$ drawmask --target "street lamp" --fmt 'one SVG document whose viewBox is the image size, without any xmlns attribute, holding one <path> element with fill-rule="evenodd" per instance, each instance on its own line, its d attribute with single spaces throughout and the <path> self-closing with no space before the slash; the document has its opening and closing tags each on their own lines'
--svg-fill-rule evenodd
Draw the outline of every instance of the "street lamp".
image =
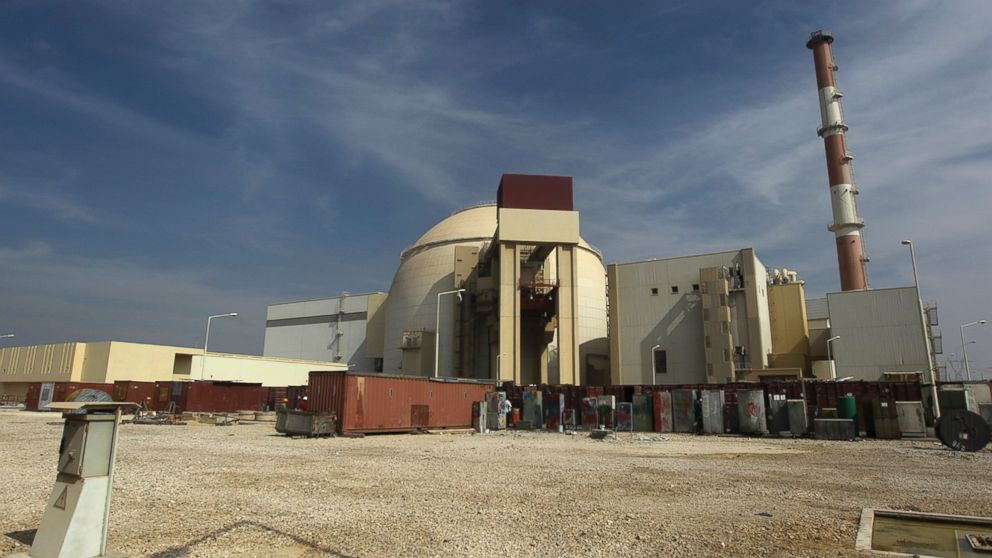
<svg viewBox="0 0 992 558">
<path fill-rule="evenodd" d="M 836 372 L 835 365 L 833 361 L 831 350 L 831 343 L 841 338 L 840 335 L 829 338 L 826 343 L 828 362 L 831 372 L 831 379 L 836 379 Z"/>
<path fill-rule="evenodd" d="M 651 349 L 652 373 L 652 385 L 657 385 L 657 377 L 656 364 L 655 351 L 661 348 L 661 345 L 654 345 Z"/>
<path fill-rule="evenodd" d="M 459 289 L 448 291 L 438 293 L 437 298 L 436 320 L 435 335 L 434 373 L 436 379 L 439 375 L 439 356 L 440 342 L 439 327 L 440 317 L 441 297 L 445 295 L 457 294 L 460 303 L 462 300 L 462 293 L 467 289 Z"/>
<path fill-rule="evenodd" d="M 914 246 L 911 240 L 902 240 L 901 245 L 909 246 L 910 250 L 915 285 L 917 290 L 921 324 L 927 356 L 927 364 L 930 375 L 931 385 L 931 394 L 935 420 L 940 418 L 940 408 L 937 393 L 937 383 L 929 337 L 927 333 L 927 328 L 925 315 L 919 281 Z"/>
<path fill-rule="evenodd" d="M 203 353 L 201 360 L 201 371 L 200 380 L 204 379 L 205 371 L 205 363 L 207 356 L 211 320 L 215 318 L 234 317 L 238 316 L 237 312 L 208 316 L 206 328 L 206 332 Z"/>
<path fill-rule="evenodd" d="M 976 325 L 984 325 L 988 322 L 984 319 L 967 323 L 960 326 L 961 339 L 965 368 L 968 381 L 971 381 L 970 365 L 968 359 L 964 337 L 964 328 Z"/>
<path fill-rule="evenodd" d="M 15 337 L 15 335 L 11 333 L 7 334 L 0 334 L 0 339 L 4 339 L 11 338 Z"/>
</svg>

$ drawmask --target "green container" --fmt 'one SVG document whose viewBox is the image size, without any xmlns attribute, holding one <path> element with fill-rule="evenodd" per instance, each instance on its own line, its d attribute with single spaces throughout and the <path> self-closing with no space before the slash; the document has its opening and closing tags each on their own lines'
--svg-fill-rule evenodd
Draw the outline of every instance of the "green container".
<svg viewBox="0 0 992 558">
<path fill-rule="evenodd" d="M 855 397 L 849 394 L 838 397 L 837 404 L 837 414 L 839 419 L 849 419 L 853 420 L 855 428 L 855 434 L 859 434 L 859 425 L 857 413 L 857 405 Z"/>
</svg>

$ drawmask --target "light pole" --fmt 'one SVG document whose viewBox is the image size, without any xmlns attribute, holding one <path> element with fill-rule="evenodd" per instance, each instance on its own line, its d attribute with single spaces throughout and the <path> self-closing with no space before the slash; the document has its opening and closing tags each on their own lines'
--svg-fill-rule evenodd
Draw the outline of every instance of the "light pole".
<svg viewBox="0 0 992 558">
<path fill-rule="evenodd" d="M 940 418 L 940 407 L 937 394 L 937 384 L 936 373 L 934 367 L 932 351 L 928 334 L 925 315 L 919 281 L 914 246 L 911 240 L 902 240 L 901 245 L 909 246 L 910 250 L 915 285 L 917 290 L 921 324 L 925 345 L 927 360 L 927 364 L 930 375 L 931 385 L 931 393 L 934 415 L 935 420 Z"/>
<path fill-rule="evenodd" d="M 661 345 L 654 345 L 651 349 L 652 374 L 652 380 L 651 385 L 657 385 L 657 377 L 656 364 L 655 351 L 661 348 Z"/>
<path fill-rule="evenodd" d="M 961 341 L 962 345 L 963 355 L 967 379 L 968 381 L 972 381 L 970 367 L 967 354 L 964 333 L 964 328 L 976 325 L 984 325 L 988 322 L 984 319 L 967 323 L 960 326 Z"/>
<path fill-rule="evenodd" d="M 828 364 L 830 367 L 831 375 L 831 379 L 836 379 L 836 372 L 835 365 L 833 361 L 831 349 L 831 343 L 842 338 L 838 335 L 830 338 L 827 340 L 826 344 L 828 360 Z"/>
<path fill-rule="evenodd" d="M 211 320 L 215 318 L 234 317 L 238 316 L 237 312 L 208 316 L 206 328 L 205 340 L 204 344 L 203 355 L 201 359 L 201 373 L 200 380 L 204 379 L 205 369 L 205 363 L 207 356 Z"/>
<path fill-rule="evenodd" d="M 6 334 L 0 334 L 0 339 L 14 338 L 15 336 L 14 334 L 10 333 Z"/>
<path fill-rule="evenodd" d="M 455 290 L 447 291 L 438 293 L 437 298 L 436 323 L 435 332 L 435 343 L 434 366 L 434 376 L 436 379 L 439 375 L 439 364 L 440 354 L 439 356 L 440 342 L 439 327 L 440 317 L 441 297 L 445 295 L 457 294 L 460 303 L 462 300 L 462 294 L 467 289 L 457 289 Z"/>
</svg>

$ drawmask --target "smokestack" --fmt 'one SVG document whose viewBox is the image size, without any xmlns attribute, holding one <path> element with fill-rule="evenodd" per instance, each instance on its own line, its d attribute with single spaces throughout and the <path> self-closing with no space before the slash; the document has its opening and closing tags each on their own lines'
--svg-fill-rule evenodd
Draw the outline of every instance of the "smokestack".
<svg viewBox="0 0 992 558">
<path fill-rule="evenodd" d="M 865 222 L 857 215 L 855 196 L 859 193 L 854 184 L 850 163 L 853 157 L 846 151 L 845 134 L 848 128 L 844 121 L 840 100 L 843 94 L 836 88 L 834 73 L 837 67 L 834 63 L 831 46 L 834 37 L 827 31 L 815 31 L 805 45 L 813 52 L 822 124 L 817 133 L 824 141 L 832 207 L 833 221 L 827 228 L 835 234 L 842 291 L 867 289 L 866 265 L 867 259 L 864 255 L 861 232 Z"/>
</svg>

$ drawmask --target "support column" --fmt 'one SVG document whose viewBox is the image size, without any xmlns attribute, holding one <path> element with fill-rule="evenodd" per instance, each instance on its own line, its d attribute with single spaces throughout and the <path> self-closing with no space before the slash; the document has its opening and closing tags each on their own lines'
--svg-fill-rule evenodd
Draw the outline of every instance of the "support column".
<svg viewBox="0 0 992 558">
<path fill-rule="evenodd" d="M 557 299 L 559 378 L 560 383 L 578 385 L 581 380 L 581 363 L 577 332 L 575 328 L 575 319 L 578 309 L 576 287 L 577 280 L 576 249 L 575 245 L 560 245 L 556 249 L 559 282 Z"/>
</svg>

